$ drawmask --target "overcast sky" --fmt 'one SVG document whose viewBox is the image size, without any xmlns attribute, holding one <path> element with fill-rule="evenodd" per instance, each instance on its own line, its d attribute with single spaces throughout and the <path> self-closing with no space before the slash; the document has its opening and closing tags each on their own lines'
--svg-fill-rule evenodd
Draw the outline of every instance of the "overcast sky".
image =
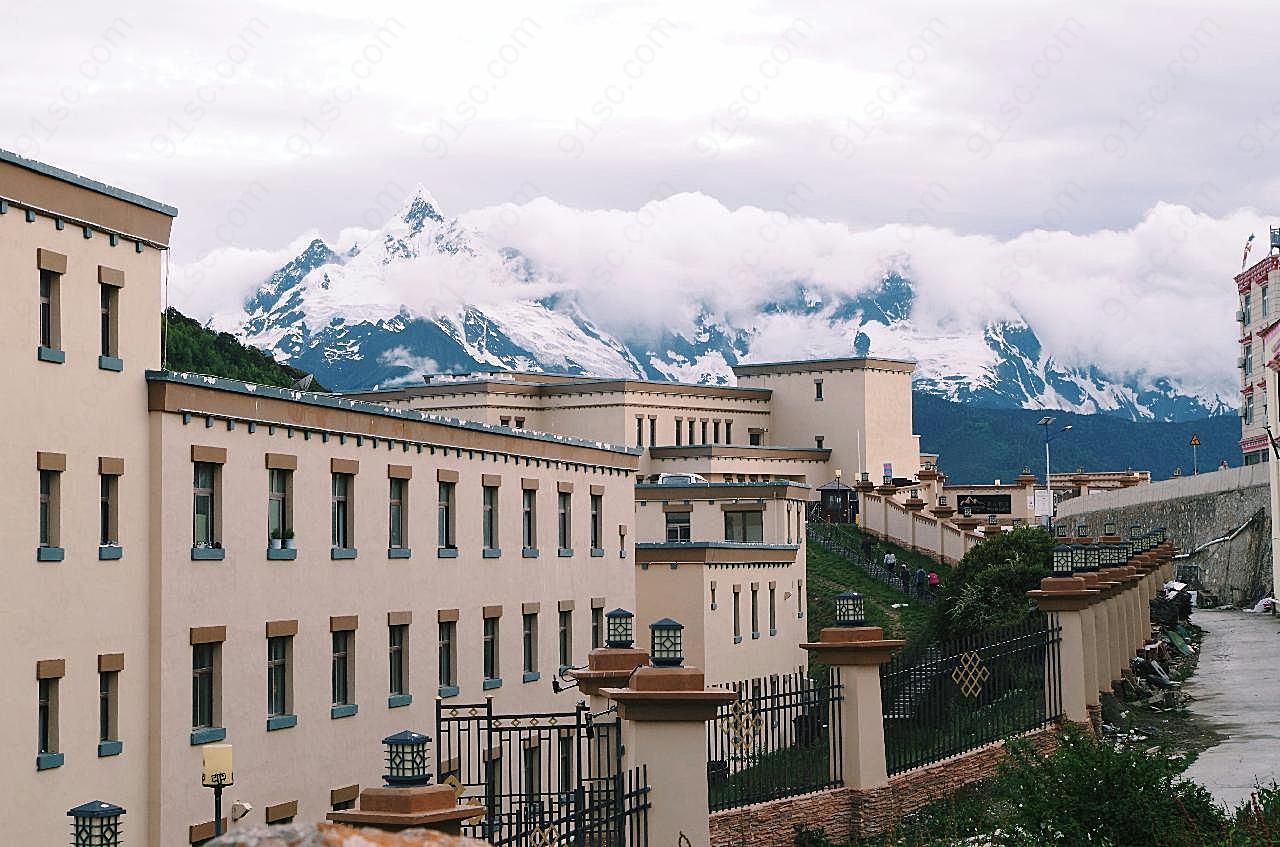
<svg viewBox="0 0 1280 847">
<path fill-rule="evenodd" d="M 1102 238 L 1112 229 L 1136 240 L 1160 204 L 1187 208 L 1216 226 L 1190 227 L 1202 285 L 1228 294 L 1247 228 L 1279 218 L 1280 98 L 1275 76 L 1280 17 L 1268 3 L 1019 3 L 643 2 L 440 3 L 314 0 L 90 3 L 8 0 L 0 94 L 0 146 L 137 191 L 179 207 L 172 259 L 181 266 L 220 248 L 273 251 L 312 229 L 325 233 L 384 221 L 417 182 L 427 186 L 449 215 L 545 196 L 566 209 L 635 209 L 678 192 L 702 192 L 730 209 L 749 205 L 864 230 L 903 223 L 920 233 L 987 237 L 1003 244 L 1037 228 Z M 1230 318 L 1230 296 L 1218 295 L 1215 317 Z"/>
</svg>

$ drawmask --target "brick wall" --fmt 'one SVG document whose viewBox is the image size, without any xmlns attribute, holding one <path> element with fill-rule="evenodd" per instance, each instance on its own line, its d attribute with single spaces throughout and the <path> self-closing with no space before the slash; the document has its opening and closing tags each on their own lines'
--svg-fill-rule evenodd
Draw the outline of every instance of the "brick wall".
<svg viewBox="0 0 1280 847">
<path fill-rule="evenodd" d="M 714 813 L 710 817 L 712 847 L 793 847 L 795 826 L 822 827 L 830 839 L 839 843 L 855 835 L 873 835 L 889 831 L 907 814 L 964 786 L 991 777 L 1005 753 L 1003 744 L 994 744 L 934 765 L 894 776 L 884 788 L 863 791 L 841 788 Z M 1057 734 L 1051 728 L 1029 735 L 1033 744 L 1044 753 L 1057 746 Z"/>
</svg>

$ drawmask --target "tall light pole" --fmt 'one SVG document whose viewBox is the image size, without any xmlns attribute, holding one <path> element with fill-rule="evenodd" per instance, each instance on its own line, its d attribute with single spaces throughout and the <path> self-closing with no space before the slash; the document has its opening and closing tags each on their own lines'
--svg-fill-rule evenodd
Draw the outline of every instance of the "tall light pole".
<svg viewBox="0 0 1280 847">
<path fill-rule="evenodd" d="M 1056 417 L 1046 416 L 1040 419 L 1037 425 L 1043 427 L 1044 437 L 1046 471 L 1045 480 L 1045 487 L 1049 502 L 1050 511 L 1045 524 L 1052 530 L 1053 519 L 1056 511 L 1052 493 L 1050 472 L 1050 442 L 1059 435 L 1072 429 L 1072 425 L 1068 425 L 1062 428 L 1055 433 L 1050 434 L 1050 426 L 1056 421 Z"/>
</svg>

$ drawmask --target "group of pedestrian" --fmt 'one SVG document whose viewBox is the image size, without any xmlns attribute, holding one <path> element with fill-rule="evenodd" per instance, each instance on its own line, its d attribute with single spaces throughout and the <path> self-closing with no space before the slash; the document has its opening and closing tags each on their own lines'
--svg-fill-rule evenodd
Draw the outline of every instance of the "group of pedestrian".
<svg viewBox="0 0 1280 847">
<path fill-rule="evenodd" d="M 887 573 L 899 579 L 904 593 L 918 597 L 924 597 L 927 590 L 932 591 L 939 585 L 939 577 L 936 571 L 927 571 L 921 566 L 913 573 L 907 563 L 902 563 L 900 567 L 895 552 L 887 549 L 882 558 L 883 567 Z M 870 537 L 863 537 L 862 548 L 864 559 L 868 562 L 874 561 L 875 545 Z"/>
</svg>

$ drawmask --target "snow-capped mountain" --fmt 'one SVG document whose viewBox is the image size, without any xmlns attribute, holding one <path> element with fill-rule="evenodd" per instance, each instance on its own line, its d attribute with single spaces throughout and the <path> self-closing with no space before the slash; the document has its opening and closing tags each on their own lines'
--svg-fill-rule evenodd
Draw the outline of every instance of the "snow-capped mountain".
<svg viewBox="0 0 1280 847">
<path fill-rule="evenodd" d="M 332 390 L 354 390 L 416 383 L 425 372 L 511 369 L 722 384 L 732 383 L 734 363 L 813 356 L 873 355 L 917 360 L 916 389 L 963 402 L 992 407 L 1057 409 L 1149 420 L 1182 420 L 1231 411 L 1228 402 L 1217 393 L 1184 386 L 1168 378 L 1123 378 L 1092 367 L 1062 367 L 1023 318 L 987 324 L 980 332 L 948 331 L 915 319 L 916 291 L 903 274 L 889 273 L 877 287 L 854 296 L 836 294 L 802 279 L 773 287 L 774 295 L 745 318 L 731 318 L 704 304 L 680 303 L 680 319 L 656 336 L 608 330 L 589 313 L 576 293 L 592 283 L 540 265 L 523 253 L 442 215 L 432 197 L 421 187 L 382 229 L 341 252 L 318 238 L 267 278 L 247 302 L 237 331 L 242 340 L 270 351 L 278 358 L 311 373 Z M 804 347 L 778 346 L 778 337 L 805 337 Z"/>
</svg>

